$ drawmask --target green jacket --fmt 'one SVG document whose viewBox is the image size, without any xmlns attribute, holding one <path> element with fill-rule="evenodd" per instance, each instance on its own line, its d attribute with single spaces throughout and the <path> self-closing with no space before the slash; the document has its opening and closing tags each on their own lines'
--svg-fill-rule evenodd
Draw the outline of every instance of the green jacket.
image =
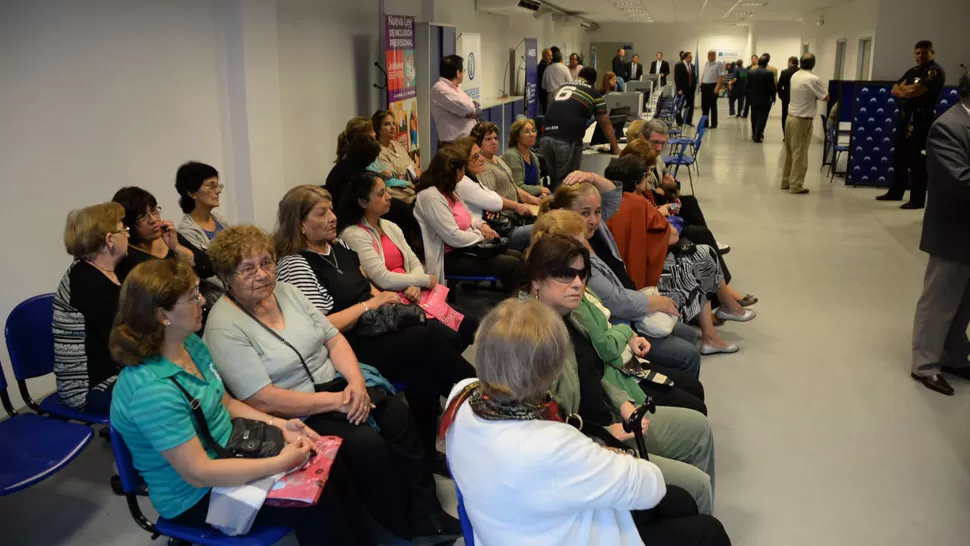
<svg viewBox="0 0 970 546">
<path fill-rule="evenodd" d="M 591 343 L 599 356 L 605 364 L 604 379 L 610 385 L 625 392 L 628 398 L 633 401 L 636 406 L 642 405 L 646 400 L 646 395 L 639 385 L 639 380 L 620 371 L 625 363 L 623 355 L 634 333 L 628 325 L 622 324 L 612 325 L 599 309 L 589 299 L 589 294 L 585 294 L 578 308 L 571 315 L 576 316 L 580 322 L 573 321 L 574 326 L 585 332 Z"/>
<path fill-rule="evenodd" d="M 516 146 L 507 150 L 502 156 L 502 160 L 506 163 L 512 172 L 513 179 L 517 186 L 530 194 L 534 196 L 540 196 L 542 188 L 541 182 L 537 185 L 529 185 L 525 184 L 525 169 L 523 156 Z M 539 160 L 536 154 L 530 150 L 531 162 L 538 170 L 539 166 Z"/>
</svg>

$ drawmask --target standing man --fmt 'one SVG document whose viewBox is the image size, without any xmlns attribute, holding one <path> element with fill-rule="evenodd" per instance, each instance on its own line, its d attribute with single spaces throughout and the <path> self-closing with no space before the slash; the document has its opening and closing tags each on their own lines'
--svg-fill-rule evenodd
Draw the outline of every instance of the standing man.
<svg viewBox="0 0 970 546">
<path fill-rule="evenodd" d="M 546 111 L 547 103 L 547 90 L 544 89 L 542 83 L 545 70 L 552 60 L 552 54 L 551 49 L 547 48 L 542 51 L 542 58 L 537 67 L 537 80 L 539 87 L 539 93 L 538 93 L 540 108 L 540 112 L 543 113 Z"/>
<path fill-rule="evenodd" d="M 640 80 L 643 73 L 643 67 L 640 61 L 638 54 L 633 54 L 631 62 L 625 67 L 629 82 L 630 81 L 636 81 Z"/>
<path fill-rule="evenodd" d="M 789 113 L 789 104 L 791 100 L 790 92 L 791 90 L 791 81 L 792 77 L 799 69 L 799 59 L 793 56 L 788 58 L 788 65 L 786 69 L 781 72 L 777 85 L 777 94 L 782 103 L 782 117 L 781 121 L 783 130 L 784 138 L 788 138 L 785 132 L 786 121 Z"/>
<path fill-rule="evenodd" d="M 543 76 L 542 86 L 547 95 L 547 110 L 551 107 L 552 97 L 562 85 L 564 85 L 572 80 L 569 70 L 563 63 L 563 55 L 558 47 L 553 46 L 551 49 L 551 63 L 547 66 Z"/>
<path fill-rule="evenodd" d="M 878 200 L 901 201 L 908 185 L 910 190 L 910 200 L 899 208 L 906 209 L 921 209 L 925 206 L 927 177 L 926 158 L 921 154 L 926 145 L 927 135 L 935 117 L 935 108 L 945 82 L 945 73 L 942 67 L 934 61 L 934 53 L 932 41 L 925 40 L 915 43 L 915 58 L 918 64 L 906 72 L 893 87 L 891 93 L 896 100 L 899 111 L 897 122 L 894 158 L 893 182 L 886 194 L 879 196 Z"/>
<path fill-rule="evenodd" d="M 620 48 L 612 61 L 612 69 L 617 78 L 617 91 L 625 91 L 625 80 L 629 78 L 626 73 L 626 64 L 624 60 L 625 54 L 625 48 Z"/>
<path fill-rule="evenodd" d="M 747 92 L 745 98 L 746 102 L 742 116 L 744 118 L 748 118 L 749 114 L 750 106 L 750 86 L 748 86 Z M 752 55 L 751 60 L 751 64 L 746 68 L 746 73 L 749 74 L 755 70 L 758 66 L 758 55 Z"/>
<path fill-rule="evenodd" d="M 943 377 L 941 372 L 970 379 L 970 343 L 966 335 L 970 317 L 970 74 L 963 73 L 957 88 L 962 100 L 943 114 L 931 125 L 926 144 L 926 166 L 929 176 L 929 202 L 924 215 L 920 249 L 929 254 L 922 293 L 915 312 L 912 357 L 912 377 L 931 390 L 950 396 L 954 390 Z"/>
<path fill-rule="evenodd" d="M 660 74 L 660 86 L 662 87 L 667 84 L 667 77 L 670 73 L 669 63 L 663 59 L 663 51 L 657 51 L 656 60 L 651 65 L 650 74 Z"/>
<path fill-rule="evenodd" d="M 735 114 L 734 105 L 737 101 L 736 117 L 740 118 L 745 117 L 742 112 L 746 107 L 748 69 L 743 65 L 743 61 L 739 59 L 735 64 L 734 78 L 731 83 L 729 104 L 731 109 L 731 115 Z"/>
<path fill-rule="evenodd" d="M 583 150 L 583 139 L 586 132 L 588 120 L 593 116 L 610 144 L 612 153 L 616 155 L 620 153 L 615 134 L 607 112 L 607 107 L 601 95 L 594 87 L 597 75 L 593 67 L 584 67 L 580 72 L 580 79 L 562 86 L 549 101 L 549 108 L 543 120 L 543 130 L 539 145 L 540 153 L 545 161 L 551 180 L 551 190 L 555 191 L 568 174 L 580 168 Z"/>
<path fill-rule="evenodd" d="M 440 62 L 440 79 L 432 86 L 430 95 L 431 105 L 431 112 L 437 131 L 439 149 L 450 144 L 458 138 L 469 135 L 477 120 L 477 104 L 459 87 L 463 80 L 463 57 L 456 55 L 449 55 Z"/>
<path fill-rule="evenodd" d="M 785 130 L 785 157 L 781 187 L 793 194 L 807 194 L 809 190 L 803 187 L 808 161 L 808 151 L 812 139 L 813 123 L 818 113 L 817 108 L 817 100 L 829 101 L 829 96 L 825 87 L 820 78 L 812 72 L 817 60 L 812 53 L 804 53 L 801 59 L 801 69 L 790 76 L 790 115 Z M 789 105 L 783 103 L 786 109 Z"/>
<path fill-rule="evenodd" d="M 753 141 L 757 143 L 763 142 L 764 132 L 770 110 L 775 100 L 776 94 L 776 87 L 774 74 L 767 69 L 768 63 L 768 56 L 763 56 L 758 59 L 757 68 L 748 74 L 748 87 L 751 116 L 752 136 Z"/>
<path fill-rule="evenodd" d="M 694 99 L 696 87 L 696 72 L 692 63 L 693 60 L 691 52 L 684 52 L 680 62 L 675 66 L 675 83 L 678 94 L 684 96 L 684 109 L 686 113 L 683 117 L 679 111 L 677 114 L 677 123 L 692 126 L 694 105 Z"/>
<path fill-rule="evenodd" d="M 580 63 L 580 57 L 578 53 L 572 53 L 569 57 L 568 69 L 570 73 L 570 80 L 575 80 L 579 78 L 579 72 L 583 67 Z"/>
<path fill-rule="evenodd" d="M 716 60 L 716 51 L 710 50 L 707 55 L 707 61 L 704 66 L 701 78 L 701 88 L 702 110 L 703 115 L 708 116 L 708 127 L 712 129 L 716 129 L 718 124 L 717 107 L 716 100 L 721 87 L 722 76 L 721 65 Z"/>
</svg>

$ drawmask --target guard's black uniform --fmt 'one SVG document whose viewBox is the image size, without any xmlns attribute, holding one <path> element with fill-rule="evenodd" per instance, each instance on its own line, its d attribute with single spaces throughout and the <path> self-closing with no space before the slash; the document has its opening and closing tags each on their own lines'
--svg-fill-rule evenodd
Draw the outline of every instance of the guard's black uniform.
<svg viewBox="0 0 970 546">
<path fill-rule="evenodd" d="M 933 60 L 925 66 L 918 65 L 908 70 L 896 83 L 909 85 L 915 83 L 926 87 L 927 91 L 920 96 L 912 99 L 896 98 L 899 111 L 896 127 L 893 182 L 886 196 L 890 199 L 901 199 L 908 186 L 910 190 L 910 204 L 921 206 L 925 205 L 927 177 L 925 156 L 921 153 L 925 148 L 929 130 L 936 117 L 935 109 L 945 83 L 945 73 L 942 67 Z"/>
</svg>

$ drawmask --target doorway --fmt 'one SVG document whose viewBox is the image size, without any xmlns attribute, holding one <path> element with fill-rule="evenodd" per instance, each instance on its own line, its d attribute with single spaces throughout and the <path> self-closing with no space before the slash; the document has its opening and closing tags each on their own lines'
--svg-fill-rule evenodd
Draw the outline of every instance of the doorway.
<svg viewBox="0 0 970 546">
<path fill-rule="evenodd" d="M 859 55 L 856 79 L 861 81 L 865 81 L 869 79 L 871 59 L 872 37 L 867 37 L 859 40 Z"/>
<path fill-rule="evenodd" d="M 846 39 L 841 39 L 836 42 L 835 61 L 835 69 L 833 79 L 838 80 L 843 79 L 845 59 Z"/>
</svg>

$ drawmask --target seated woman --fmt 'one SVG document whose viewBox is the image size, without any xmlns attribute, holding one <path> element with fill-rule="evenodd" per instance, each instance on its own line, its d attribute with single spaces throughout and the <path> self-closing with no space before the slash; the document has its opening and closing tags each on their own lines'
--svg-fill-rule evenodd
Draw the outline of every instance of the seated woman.
<svg viewBox="0 0 970 546">
<path fill-rule="evenodd" d="M 380 217 L 388 211 L 391 198 L 381 178 L 374 173 L 366 172 L 355 176 L 347 187 L 342 205 L 337 211 L 337 231 L 340 235 L 340 240 L 347 244 L 357 255 L 364 274 L 378 290 L 403 293 L 406 299 L 416 304 L 419 300 L 422 289 L 432 289 L 437 283 L 435 276 L 426 273 L 420 261 L 408 245 L 399 227 L 391 222 Z M 474 318 L 466 315 L 458 329 L 461 339 L 460 350 L 462 351 L 473 342 L 478 323 Z M 432 328 L 436 328 L 439 334 L 449 338 L 453 338 L 453 333 L 446 329 L 441 330 L 441 324 L 432 320 Z"/>
<path fill-rule="evenodd" d="M 427 456 L 405 402 L 376 370 L 360 364 L 348 341 L 297 287 L 276 280 L 276 264 L 271 237 L 254 226 L 234 226 L 222 232 L 213 242 L 209 250 L 217 274 L 227 283 L 228 291 L 211 310 L 205 336 L 213 360 L 228 388 L 241 400 L 276 417 L 304 419 L 307 426 L 321 434 L 340 436 L 344 441 L 340 449 L 345 454 L 350 473 L 365 502 L 377 521 L 398 537 L 447 534 L 457 534 L 457 521 L 442 512 Z M 368 425 L 370 416 L 380 432 Z M 324 191 L 316 186 L 300 186 L 318 191 Z M 401 366 L 408 363 L 402 353 Z"/>
<path fill-rule="evenodd" d="M 274 238 L 276 255 L 280 257 L 276 278 L 299 289 L 342 334 L 360 360 L 376 368 L 391 381 L 406 383 L 408 401 L 417 423 L 425 454 L 431 459 L 436 455 L 435 444 L 441 396 L 445 396 L 457 381 L 474 375 L 474 368 L 461 356 L 466 344 L 458 333 L 435 320 L 374 336 L 365 335 L 356 328 L 362 316 L 385 305 L 402 303 L 398 293 L 376 289 L 362 270 L 358 255 L 337 238 L 337 220 L 327 191 L 315 186 L 299 186 L 288 191 L 279 203 L 277 229 Z"/>
<path fill-rule="evenodd" d="M 170 220 L 162 220 L 161 215 L 162 210 L 152 194 L 140 187 L 123 187 L 114 194 L 112 201 L 121 205 L 125 211 L 123 223 L 130 230 L 128 255 L 120 261 L 115 271 L 119 279 L 123 281 L 129 272 L 138 264 L 155 259 L 163 259 L 182 260 L 192 266 L 199 278 L 210 278 L 214 273 L 204 250 L 196 248 L 176 230 L 175 224 Z"/>
<path fill-rule="evenodd" d="M 507 165 L 512 175 L 513 182 L 521 189 L 533 196 L 541 198 L 549 195 L 552 191 L 541 183 L 541 173 L 539 157 L 532 149 L 536 143 L 537 133 L 535 121 L 527 118 L 518 118 L 511 126 L 507 152 L 502 155 L 502 159 Z"/>
<path fill-rule="evenodd" d="M 562 416 L 543 412 L 548 406 L 548 393 L 571 353 L 569 336 L 563 322 L 550 308 L 534 301 L 505 301 L 484 318 L 476 353 L 481 380 L 465 380 L 452 391 L 445 423 L 447 446 L 457 486 L 461 491 L 477 544 L 607 545 L 639 545 L 730 544 L 724 529 L 713 517 L 699 515 L 689 498 L 686 511 L 666 518 L 657 516 L 680 492 L 666 486 L 659 465 L 601 447 L 562 420 Z"/>
<path fill-rule="evenodd" d="M 604 75 L 598 88 L 599 93 L 602 95 L 612 92 L 617 91 L 617 74 L 611 71 L 607 71 Z"/>
<path fill-rule="evenodd" d="M 592 251 L 586 238 L 586 223 L 577 213 L 567 210 L 556 210 L 541 215 L 535 226 L 533 237 L 533 245 L 544 237 L 557 235 L 574 238 L 590 251 L 591 273 L 583 300 L 578 310 L 583 319 L 584 327 L 602 360 L 611 366 L 607 369 L 609 378 L 618 382 L 622 386 L 640 385 L 640 389 L 633 387 L 631 391 L 638 405 L 644 403 L 644 393 L 651 395 L 658 405 L 682 407 L 696 410 L 707 416 L 707 408 L 704 402 L 704 390 L 693 369 L 686 372 L 664 365 L 671 346 L 676 351 L 687 351 L 674 343 L 655 351 L 652 342 L 644 358 L 651 363 L 642 366 L 631 361 L 633 357 L 627 349 L 633 337 L 639 337 L 631 327 L 629 321 L 618 320 L 616 325 L 609 323 L 613 313 L 597 295 L 595 286 L 607 284 L 602 277 L 616 277 Z M 634 378 L 619 371 L 625 369 L 628 363 L 644 370 Z M 666 336 L 672 337 L 693 350 L 694 359 L 699 362 L 699 354 L 695 346 L 675 336 Z M 669 385 L 668 378 L 673 382 L 673 386 Z M 596 282 L 593 277 L 600 277 Z"/>
<path fill-rule="evenodd" d="M 586 222 L 586 235 L 591 253 L 592 273 L 589 283 L 593 291 L 610 311 L 613 322 L 631 324 L 654 312 L 679 313 L 670 297 L 658 295 L 649 296 L 637 291 L 627 271 L 615 242 L 603 219 L 609 218 L 619 210 L 622 197 L 621 190 L 613 182 L 593 173 L 577 171 L 567 177 L 563 184 L 552 197 L 544 202 L 540 218 L 550 210 L 564 209 L 579 214 Z M 663 337 L 645 335 L 652 347 L 646 358 L 661 366 L 686 373 L 696 379 L 700 373 L 700 356 L 695 329 L 678 321 L 670 335 Z"/>
<path fill-rule="evenodd" d="M 457 184 L 465 177 L 465 168 L 469 159 L 460 151 L 451 146 L 438 151 L 416 188 L 417 196 L 414 214 L 420 224 L 424 243 L 426 269 L 438 279 L 444 279 L 446 273 L 457 276 L 497 276 L 507 292 L 517 291 L 522 279 L 523 265 L 521 253 L 514 250 L 508 250 L 490 257 L 483 257 L 464 251 L 482 241 L 498 238 L 498 234 L 480 218 L 474 218 L 456 191 Z"/>
<path fill-rule="evenodd" d="M 66 250 L 75 260 L 68 268 L 58 286 L 53 303 L 54 371 L 59 398 L 70 408 L 79 411 L 103 415 L 108 413 L 113 388 L 121 367 L 110 355 L 108 344 L 120 293 L 121 281 L 115 272 L 118 263 L 126 256 L 128 249 L 128 230 L 123 224 L 124 208 L 116 203 L 104 203 L 73 211 L 67 217 L 63 239 Z"/>
<path fill-rule="evenodd" d="M 388 186 L 395 192 L 407 192 L 410 202 L 413 202 L 414 195 L 412 181 L 419 179 L 421 174 L 421 168 L 411 157 L 406 147 L 398 141 L 398 128 L 393 113 L 387 110 L 376 111 L 371 119 L 373 129 L 376 133 L 376 137 L 381 145 L 381 151 L 378 159 L 382 169 L 381 171 L 374 171 L 383 176 L 389 174 L 391 179 L 409 184 L 404 186 L 397 182 Z M 394 195 L 394 197 L 404 199 L 403 196 Z"/>
<path fill-rule="evenodd" d="M 463 137 L 455 140 L 451 146 L 466 156 L 468 160 L 463 179 L 457 183 L 456 192 L 465 204 L 474 222 L 481 218 L 488 222 L 500 217 L 503 211 L 508 212 L 509 229 L 499 235 L 509 238 L 509 248 L 522 251 L 528 246 L 531 228 L 528 224 L 534 216 L 533 209 L 518 201 L 506 198 L 480 181 L 479 177 L 489 178 L 486 167 L 486 160 L 480 146 L 474 137 Z"/>
<path fill-rule="evenodd" d="M 148 496 L 159 515 L 182 525 L 205 527 L 211 488 L 238 486 L 302 466 L 319 436 L 297 419 L 274 418 L 228 395 L 205 344 L 194 334 L 202 325 L 202 301 L 197 278 L 186 263 L 159 259 L 141 264 L 130 273 L 122 289 L 117 321 L 110 335 L 110 353 L 126 366 L 118 376 L 110 409 L 111 424 L 121 435 L 130 450 L 134 464 L 147 484 Z M 300 545 L 332 544 L 377 544 L 369 530 L 368 518 L 344 467 L 345 447 L 341 448 L 317 505 L 305 508 L 260 507 L 255 525 L 292 525 L 296 518 L 295 534 Z M 255 459 L 217 458 L 214 446 L 208 445 L 190 406 L 189 396 L 199 401 L 210 436 L 224 448 L 230 439 L 233 417 L 257 420 L 279 428 L 288 443 L 277 456 Z"/>
<path fill-rule="evenodd" d="M 575 312 L 583 304 L 586 278 L 590 269 L 587 249 L 574 238 L 556 235 L 542 238 L 531 247 L 527 266 L 529 293 L 519 296 L 528 299 L 535 299 L 550 307 L 565 320 L 572 346 L 558 378 L 553 385 L 552 396 L 566 416 L 576 414 L 582 419 L 584 432 L 591 435 L 597 430 L 605 429 L 607 444 L 632 441 L 633 434 L 624 432 L 621 420 L 627 420 L 637 408 L 633 401 L 644 398 L 635 382 L 618 382 L 607 373 L 613 366 L 600 357 L 585 320 Z M 659 406 L 649 418 L 649 429 L 644 431 L 647 449 L 653 462 L 662 470 L 666 482 L 687 490 L 695 500 L 701 513 L 710 514 L 713 506 L 714 462 L 714 437 L 706 417 L 697 411 L 679 407 Z M 638 336 L 633 336 L 628 343 L 632 353 L 641 356 L 649 347 L 649 342 Z"/>
<path fill-rule="evenodd" d="M 485 171 L 477 175 L 479 182 L 485 187 L 499 194 L 503 199 L 503 209 L 519 212 L 525 209 L 513 205 L 522 204 L 539 206 L 539 199 L 517 186 L 510 168 L 501 157 L 497 155 L 499 147 L 499 128 L 493 123 L 486 121 L 478 123 L 472 130 L 471 135 L 479 146 L 485 165 Z"/>
<path fill-rule="evenodd" d="M 216 235 L 229 226 L 228 220 L 213 210 L 220 206 L 220 196 L 225 185 L 220 183 L 218 171 L 211 166 L 196 162 L 187 162 L 177 170 L 175 187 L 179 195 L 179 204 L 185 214 L 178 226 L 178 231 L 194 248 L 205 251 Z M 210 308 L 225 291 L 225 285 L 214 275 L 201 281 L 201 289 L 207 305 Z"/>
</svg>

